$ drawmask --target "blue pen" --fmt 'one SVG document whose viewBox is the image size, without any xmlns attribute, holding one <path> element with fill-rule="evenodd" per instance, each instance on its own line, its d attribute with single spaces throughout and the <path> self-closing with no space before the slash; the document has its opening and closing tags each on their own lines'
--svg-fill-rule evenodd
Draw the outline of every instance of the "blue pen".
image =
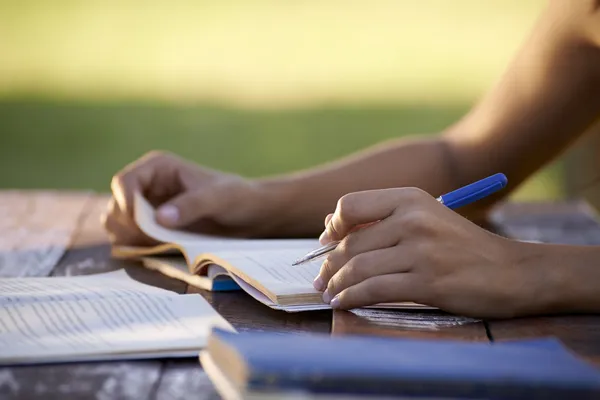
<svg viewBox="0 0 600 400">
<path fill-rule="evenodd" d="M 470 204 L 500 190 L 505 187 L 507 183 L 507 178 L 503 173 L 498 173 L 483 179 L 441 196 L 437 198 L 438 201 L 449 208 L 454 209 Z M 335 241 L 311 252 L 293 263 L 292 265 L 299 265 L 325 255 L 334 250 L 341 241 Z"/>
</svg>

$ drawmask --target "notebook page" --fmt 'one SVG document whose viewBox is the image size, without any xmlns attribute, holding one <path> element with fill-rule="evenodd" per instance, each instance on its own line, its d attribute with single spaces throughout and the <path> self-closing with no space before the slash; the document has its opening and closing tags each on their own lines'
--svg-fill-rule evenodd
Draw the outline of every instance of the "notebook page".
<svg viewBox="0 0 600 400">
<path fill-rule="evenodd" d="M 202 348 L 212 327 L 217 326 L 234 330 L 200 295 L 179 295 L 160 289 L 156 291 L 146 290 L 144 285 L 131 280 L 141 288 L 134 291 L 133 287 L 120 291 L 114 288 L 118 280 L 103 278 L 104 283 L 110 283 L 111 291 L 98 292 L 93 288 L 86 294 L 84 284 L 79 283 L 75 289 L 76 297 L 66 292 L 61 298 L 55 295 L 55 287 L 49 291 L 52 297 L 45 296 L 46 301 L 32 301 L 30 296 L 26 296 L 26 284 L 19 285 L 19 291 L 13 290 L 11 295 L 1 294 L 2 304 L 0 311 L 0 363 L 12 363 L 59 359 L 68 360 L 71 356 L 79 360 L 83 356 L 103 356 L 120 353 L 177 351 Z M 32 284 L 32 290 L 40 290 L 38 284 Z M 48 282 L 58 278 L 45 278 Z"/>
<path fill-rule="evenodd" d="M 291 249 L 284 249 L 260 251 L 256 250 L 240 252 L 215 252 L 214 255 L 226 261 L 234 267 L 242 279 L 245 275 L 259 282 L 270 291 L 277 294 L 313 294 L 320 293 L 315 290 L 312 283 L 321 268 L 322 259 L 296 266 L 292 266 L 293 262 L 314 248 L 307 249 L 293 248 Z"/>
</svg>

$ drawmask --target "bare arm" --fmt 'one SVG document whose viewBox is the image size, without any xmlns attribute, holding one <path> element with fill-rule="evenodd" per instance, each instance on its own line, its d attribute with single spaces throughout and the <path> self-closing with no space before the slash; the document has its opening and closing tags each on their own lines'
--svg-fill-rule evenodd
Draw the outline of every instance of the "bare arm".
<svg viewBox="0 0 600 400">
<path fill-rule="evenodd" d="M 399 140 L 387 143 L 325 166 L 291 175 L 266 179 L 264 183 L 277 194 L 277 211 L 275 235 L 312 235 L 322 230 L 322 217 L 334 209 L 338 199 L 346 193 L 377 188 L 416 186 L 435 196 L 496 172 L 503 172 L 509 177 L 509 190 L 513 189 L 534 172 L 555 157 L 584 132 L 600 114 L 600 2 L 596 0 L 576 1 L 557 0 L 551 2 L 540 18 L 533 31 L 501 79 L 476 107 L 461 120 L 434 139 Z M 498 200 L 498 196 L 465 212 L 474 217 L 493 201 Z"/>
</svg>

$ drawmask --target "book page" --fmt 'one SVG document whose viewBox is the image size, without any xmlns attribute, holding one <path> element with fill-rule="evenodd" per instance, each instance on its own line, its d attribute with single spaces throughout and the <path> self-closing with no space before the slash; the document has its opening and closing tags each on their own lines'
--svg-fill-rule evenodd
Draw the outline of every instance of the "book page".
<svg viewBox="0 0 600 400">
<path fill-rule="evenodd" d="M 245 280 L 255 280 L 271 292 L 277 295 L 294 294 L 319 294 L 312 284 L 319 271 L 323 260 L 317 260 L 296 266 L 292 266 L 293 262 L 314 248 L 306 249 L 298 248 L 290 249 L 260 251 L 228 252 L 216 252 L 212 254 L 234 267 L 233 273 Z"/>
<path fill-rule="evenodd" d="M 293 312 L 326 309 L 331 307 L 321 301 L 322 293 L 313 288 L 312 284 L 319 272 L 323 259 L 319 259 L 296 266 L 292 266 L 293 262 L 308 252 L 300 249 L 285 249 L 280 250 L 233 252 L 225 252 L 213 253 L 217 259 L 223 260 L 223 264 L 231 265 L 231 275 L 241 288 L 258 301 L 272 308 Z M 369 308 L 394 309 L 422 309 L 431 307 L 410 302 L 401 302 L 397 303 L 383 303 L 366 307 Z M 252 279 L 257 282 L 270 292 L 278 296 L 291 296 L 284 304 L 277 304 L 264 293 L 252 285 Z"/>
<path fill-rule="evenodd" d="M 6 278 L 0 279 L 0 305 L 11 304 L 20 304 L 32 302 L 42 302 L 99 298 L 134 295 L 141 292 L 150 294 L 165 295 L 174 295 L 174 293 L 155 287 L 137 282 L 128 276 L 124 269 L 112 272 L 92 275 L 65 277 Z"/>
<path fill-rule="evenodd" d="M 219 326 L 230 330 L 234 330 L 199 294 L 180 295 L 136 282 L 129 278 L 122 282 L 112 277 L 96 278 L 104 284 L 104 291 L 100 291 L 88 277 L 23 279 L 9 278 L 0 281 L 3 289 L 8 287 L 8 292 L 1 291 L 2 306 L 0 312 L 0 363 L 38 362 L 48 360 L 94 359 L 94 355 L 105 360 L 109 354 L 125 354 L 190 350 L 197 351 L 202 348 L 212 327 Z M 46 279 L 49 288 L 45 290 L 40 284 L 40 279 Z M 73 282 L 73 289 L 64 286 L 66 279 Z M 51 280 L 64 280 L 54 285 Z M 45 300 L 38 301 L 36 294 Z"/>
</svg>

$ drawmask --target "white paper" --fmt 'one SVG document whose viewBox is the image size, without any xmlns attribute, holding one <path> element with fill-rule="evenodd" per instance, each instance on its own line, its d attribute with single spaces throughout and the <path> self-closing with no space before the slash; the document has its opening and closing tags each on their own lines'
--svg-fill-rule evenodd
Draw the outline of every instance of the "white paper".
<svg viewBox="0 0 600 400">
<path fill-rule="evenodd" d="M 111 354 L 129 353 L 197 351 L 205 345 L 208 334 L 213 326 L 234 330 L 199 294 L 182 295 L 136 282 L 121 271 L 116 273 L 65 278 L 8 278 L 0 280 L 0 363 L 12 363 L 51 360 L 81 359 L 85 356 L 101 356 L 105 358 Z"/>
<path fill-rule="evenodd" d="M 276 294 L 303 294 L 318 293 L 312 284 L 320 269 L 322 261 L 318 260 L 295 266 L 291 266 L 294 261 L 306 254 L 308 249 L 290 249 L 259 251 L 258 250 L 241 252 L 235 251 L 212 253 L 217 257 L 227 261 L 231 265 L 235 266 L 236 272 L 241 278 L 251 278 L 259 282 L 267 289 Z"/>
</svg>

